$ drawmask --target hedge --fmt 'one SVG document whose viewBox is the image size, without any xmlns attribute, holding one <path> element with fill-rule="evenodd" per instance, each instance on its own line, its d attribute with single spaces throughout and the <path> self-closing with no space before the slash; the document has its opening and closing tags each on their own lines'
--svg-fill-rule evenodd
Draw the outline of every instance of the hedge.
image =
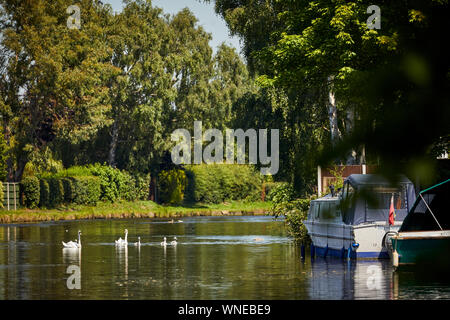
<svg viewBox="0 0 450 320">
<path fill-rule="evenodd" d="M 0 208 L 3 208 L 4 207 L 3 202 L 5 197 L 3 189 L 3 184 L 0 180 L 0 196 L 1 194 Z"/>
<path fill-rule="evenodd" d="M 188 181 L 186 191 L 186 200 L 189 202 L 220 203 L 232 200 L 237 200 L 256 201 L 260 199 L 261 195 L 262 179 L 259 173 L 250 165 L 226 164 L 203 164 L 199 165 L 190 165 L 186 167 L 186 175 Z"/>
<path fill-rule="evenodd" d="M 67 203 L 72 203 L 74 199 L 74 195 L 73 178 L 67 177 L 63 178 L 61 178 L 62 186 L 63 184 L 64 196 L 64 202 Z"/>
<path fill-rule="evenodd" d="M 40 199 L 40 182 L 38 178 L 33 176 L 31 176 L 23 179 L 20 184 L 20 190 L 22 202 L 22 205 L 28 208 L 33 209 L 38 207 Z"/>
<path fill-rule="evenodd" d="M 50 190 L 48 182 L 46 179 L 41 179 L 39 180 L 40 186 L 40 194 L 39 207 L 41 208 L 50 206 L 50 199 L 49 194 L 50 196 Z"/>
<path fill-rule="evenodd" d="M 61 204 L 64 200 L 64 189 L 62 179 L 54 178 L 49 178 L 48 181 L 50 192 L 49 199 L 49 203 L 51 207 L 55 207 Z"/>
<path fill-rule="evenodd" d="M 161 202 L 168 204 L 179 204 L 183 202 L 184 198 L 184 194 L 186 186 L 186 175 L 183 170 L 175 169 L 170 170 L 166 171 L 161 171 L 158 177 L 158 185 L 160 196 Z"/>
<path fill-rule="evenodd" d="M 91 205 L 95 205 L 100 199 L 101 193 L 101 182 L 100 178 L 93 176 L 79 176 L 75 177 L 71 177 L 73 185 L 73 202 L 77 204 Z"/>
</svg>

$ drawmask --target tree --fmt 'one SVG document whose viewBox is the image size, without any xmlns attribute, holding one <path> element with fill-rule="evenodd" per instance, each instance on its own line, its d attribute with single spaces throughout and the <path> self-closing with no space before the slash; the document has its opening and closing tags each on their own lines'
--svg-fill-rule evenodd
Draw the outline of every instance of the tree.
<svg viewBox="0 0 450 320">
<path fill-rule="evenodd" d="M 9 170 L 14 180 L 20 180 L 24 168 L 33 150 L 42 150 L 58 137 L 73 142 L 85 141 L 94 136 L 97 131 L 109 122 L 105 112 L 110 109 L 108 89 L 104 82 L 115 72 L 108 62 L 110 54 L 103 40 L 103 28 L 110 14 L 110 8 L 97 1 L 84 0 L 78 3 L 83 13 L 82 29 L 69 29 L 66 24 L 67 17 L 66 8 L 73 3 L 67 0 L 55 1 L 40 0 L 29 2 L 10 0 L 1 0 L 0 5 L 2 9 L 0 16 L 0 26 L 2 33 L 0 48 L 2 52 L 1 66 L 0 91 L 5 107 L 2 114 L 6 139 L 10 145 L 15 156 L 15 164 L 9 163 Z"/>
<path fill-rule="evenodd" d="M 216 0 L 216 11 L 224 17 L 233 33 L 236 29 L 248 45 L 254 27 L 261 26 L 260 19 L 269 12 L 275 14 L 277 23 L 268 22 L 268 28 L 263 28 L 260 34 L 268 34 L 260 42 L 263 47 L 250 46 L 246 54 L 259 71 L 259 84 L 285 91 L 293 104 L 300 97 L 312 97 L 329 110 L 329 122 L 324 129 L 329 130 L 331 140 L 342 135 L 343 139 L 338 143 L 323 141 L 324 152 L 325 160 L 347 157 L 352 148 L 365 146 L 372 158 L 378 158 L 385 168 L 391 173 L 408 171 L 404 163 L 409 163 L 413 172 L 424 163 L 428 150 L 449 133 L 449 127 L 445 120 L 449 116 L 448 99 L 448 50 L 442 46 L 440 31 L 446 28 L 446 15 L 448 11 L 448 1 L 413 2 L 381 2 L 381 30 L 367 29 L 367 9 L 372 3 L 363 0 L 353 1 L 325 0 L 307 1 L 264 1 L 260 11 L 254 9 L 258 1 L 238 1 Z M 244 17 L 251 12 L 255 17 L 244 20 L 232 17 Z M 315 107 L 309 102 L 304 111 Z"/>
</svg>

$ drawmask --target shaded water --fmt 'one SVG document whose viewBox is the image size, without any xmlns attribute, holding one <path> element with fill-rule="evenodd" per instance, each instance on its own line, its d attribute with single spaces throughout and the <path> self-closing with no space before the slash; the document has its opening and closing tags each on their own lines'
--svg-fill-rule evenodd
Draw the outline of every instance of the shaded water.
<svg viewBox="0 0 450 320">
<path fill-rule="evenodd" d="M 0 299 L 404 299 L 450 299 L 450 285 L 446 279 L 420 279 L 413 273 L 394 273 L 389 261 L 347 261 L 318 258 L 312 261 L 308 256 L 303 262 L 300 257 L 300 249 L 288 238 L 282 221 L 275 221 L 270 217 L 192 217 L 173 224 L 166 220 L 147 219 L 125 220 L 89 220 L 0 226 Z M 69 289 L 66 282 L 71 274 L 66 271 L 71 266 L 79 267 L 81 289 Z M 81 250 L 63 250 L 61 241 L 75 240 L 79 229 L 83 232 Z M 124 228 L 129 229 L 128 246 L 120 248 L 114 245 L 114 240 L 123 237 Z M 162 247 L 160 243 L 165 235 L 170 243 L 175 235 L 178 239 L 177 246 Z M 139 235 L 142 243 L 140 248 L 133 245 Z"/>
</svg>

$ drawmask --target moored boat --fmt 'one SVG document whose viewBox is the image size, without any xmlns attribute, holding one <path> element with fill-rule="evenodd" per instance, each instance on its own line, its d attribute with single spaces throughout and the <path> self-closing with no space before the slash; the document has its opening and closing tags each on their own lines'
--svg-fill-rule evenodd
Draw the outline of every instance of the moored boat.
<svg viewBox="0 0 450 320">
<path fill-rule="evenodd" d="M 420 192 L 412 208 L 408 214 L 398 232 L 390 234 L 387 242 L 394 267 L 412 265 L 419 265 L 446 268 L 450 267 L 450 216 L 446 205 L 450 196 L 450 179 L 449 179 Z"/>
<path fill-rule="evenodd" d="M 345 258 L 389 258 L 384 239 L 388 233 L 398 231 L 404 218 L 414 202 L 415 197 L 414 186 L 410 180 L 403 176 L 399 178 L 397 183 L 394 187 L 389 181 L 378 175 L 368 174 L 352 174 L 344 181 L 344 185 L 339 195 L 330 195 L 311 201 L 308 217 L 304 223 L 312 240 L 312 254 L 320 256 L 333 256 Z M 395 205 L 396 218 L 393 224 L 389 224 L 389 210 L 392 199 Z"/>
</svg>

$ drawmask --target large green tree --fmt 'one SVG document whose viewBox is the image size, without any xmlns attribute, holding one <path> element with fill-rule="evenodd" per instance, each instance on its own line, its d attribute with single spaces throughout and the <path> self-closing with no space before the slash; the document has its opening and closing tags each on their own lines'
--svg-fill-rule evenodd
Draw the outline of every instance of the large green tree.
<svg viewBox="0 0 450 320">
<path fill-rule="evenodd" d="M 446 17 L 448 13 L 448 1 L 383 1 L 377 4 L 381 10 L 381 29 L 368 29 L 367 20 L 371 13 L 366 10 L 372 3 L 364 0 L 346 1 L 337 0 L 293 1 L 241 1 L 215 0 L 216 11 L 224 17 L 232 32 L 241 36 L 245 42 L 244 52 L 260 76 L 259 81 L 260 85 L 284 91 L 290 100 L 289 105 L 295 105 L 295 101 L 303 101 L 304 108 L 301 112 L 309 115 L 319 104 L 328 114 L 328 121 L 318 117 L 317 127 L 324 126 L 331 138 L 320 142 L 323 148 L 333 152 L 324 152 L 326 159 L 347 159 L 349 151 L 365 145 L 372 158 L 378 158 L 388 172 L 429 172 L 421 169 L 432 167 L 432 156 L 429 151 L 438 153 L 446 148 L 442 140 L 448 138 L 448 104 L 449 74 L 448 49 L 442 45 L 442 31 L 446 29 Z M 262 19 L 268 20 L 267 27 L 260 23 Z M 261 37 L 254 37 L 258 26 Z M 289 119 L 295 119 L 297 113 L 291 113 Z M 251 41 L 258 38 L 257 44 Z"/>
<path fill-rule="evenodd" d="M 57 137 L 73 142 L 87 140 L 93 137 L 99 129 L 108 124 L 107 112 L 110 108 L 109 89 L 106 85 L 106 80 L 114 74 L 114 69 L 109 62 L 111 53 L 105 44 L 103 28 L 111 15 L 109 7 L 103 6 L 100 2 L 84 0 L 77 3 L 83 13 L 81 29 L 69 29 L 66 24 L 68 16 L 66 10 L 73 2 L 68 0 L 50 1 L 40 0 L 28 1 L 1 0 L 0 27 L 2 34 L 0 46 L 1 56 L 0 92 L 2 97 L 2 118 L 6 139 L 12 150 L 14 156 L 9 165 L 10 178 L 20 180 L 24 168 L 33 153 L 45 149 Z"/>
</svg>

